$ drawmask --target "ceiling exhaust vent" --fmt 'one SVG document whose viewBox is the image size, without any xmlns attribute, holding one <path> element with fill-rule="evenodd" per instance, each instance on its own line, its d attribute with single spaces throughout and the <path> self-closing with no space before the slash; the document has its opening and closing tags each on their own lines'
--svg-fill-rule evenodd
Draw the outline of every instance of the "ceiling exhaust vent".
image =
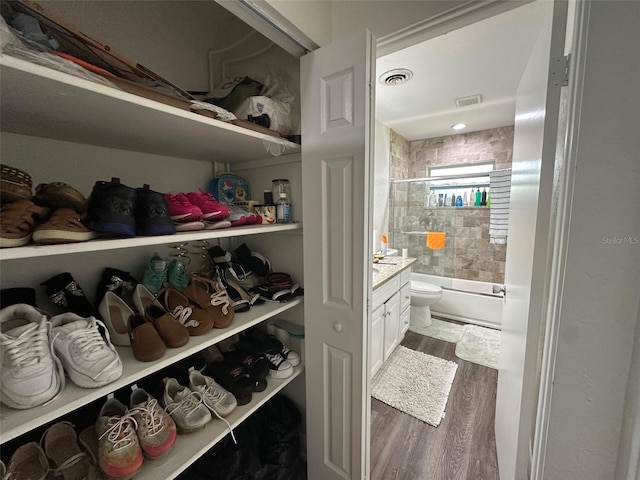
<svg viewBox="0 0 640 480">
<path fill-rule="evenodd" d="M 482 103 L 482 95 L 480 94 L 476 94 L 478 95 L 474 95 L 455 99 L 455 102 L 458 108 L 460 108 L 478 104 Z"/>
<path fill-rule="evenodd" d="M 397 86 L 406 82 L 412 78 L 413 74 L 412 70 L 404 69 L 395 69 L 386 72 L 379 76 L 379 80 L 381 84 L 386 85 L 393 86 Z"/>
</svg>

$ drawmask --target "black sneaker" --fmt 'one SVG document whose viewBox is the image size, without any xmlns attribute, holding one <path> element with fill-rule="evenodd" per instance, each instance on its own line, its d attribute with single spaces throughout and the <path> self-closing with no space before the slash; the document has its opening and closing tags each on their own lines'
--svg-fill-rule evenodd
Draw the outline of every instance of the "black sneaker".
<svg viewBox="0 0 640 480">
<path fill-rule="evenodd" d="M 51 302 L 61 307 L 64 311 L 76 313 L 82 317 L 96 316 L 95 311 L 88 300 L 79 284 L 75 281 L 70 273 L 66 272 L 57 275 L 40 284 L 46 287 L 47 293 Z"/>
<path fill-rule="evenodd" d="M 26 287 L 15 287 L 11 288 L 7 288 L 0 290 L 0 310 L 11 305 L 20 304 L 27 304 L 36 307 L 36 294 L 35 289 Z"/>
<path fill-rule="evenodd" d="M 245 371 L 241 365 L 224 360 L 222 361 L 208 363 L 204 373 L 212 378 L 235 396 L 238 405 L 245 405 L 251 401 L 255 383 Z"/>
<path fill-rule="evenodd" d="M 97 286 L 95 301 L 96 309 L 99 306 L 106 292 L 110 291 L 114 293 L 133 308 L 133 293 L 138 283 L 136 279 L 131 276 L 129 272 L 107 267 L 103 272 L 100 280 Z"/>
<path fill-rule="evenodd" d="M 121 183 L 119 178 L 113 177 L 111 182 L 99 181 L 95 183 L 88 202 L 88 209 L 89 217 L 88 226 L 96 232 L 109 235 L 128 237 L 134 237 L 136 233 L 135 215 L 136 211 L 136 190 Z"/>
<path fill-rule="evenodd" d="M 265 380 L 269 374 L 270 368 L 269 364 L 263 356 L 240 351 L 231 351 L 223 354 L 226 361 L 232 364 L 237 364 L 242 366 L 245 371 L 254 382 L 253 390 L 257 392 L 262 391 L 266 388 L 266 384 Z"/>
<path fill-rule="evenodd" d="M 135 218 L 137 235 L 144 236 L 167 235 L 174 234 L 176 231 L 175 226 L 169 215 L 168 206 L 164 197 L 161 193 L 150 190 L 149 184 L 144 184 L 144 187 L 136 189 L 137 200 L 136 201 Z"/>
<path fill-rule="evenodd" d="M 270 262 L 267 258 L 256 252 L 252 252 L 247 245 L 244 243 L 234 250 L 234 257 L 237 263 L 238 263 L 249 273 L 254 273 L 260 277 L 264 277 L 271 271 L 271 266 Z"/>
</svg>

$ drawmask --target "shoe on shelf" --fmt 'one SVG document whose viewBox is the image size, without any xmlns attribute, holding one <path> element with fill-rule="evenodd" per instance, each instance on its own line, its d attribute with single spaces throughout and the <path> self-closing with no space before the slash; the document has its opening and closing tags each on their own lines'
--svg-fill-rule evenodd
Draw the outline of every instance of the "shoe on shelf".
<svg viewBox="0 0 640 480">
<path fill-rule="evenodd" d="M 72 424 L 66 421 L 62 421 L 54 424 L 45 431 L 40 442 L 48 459 L 50 459 L 55 467 L 53 470 L 54 476 L 62 476 L 66 480 L 84 479 L 89 480 L 97 480 L 103 478 L 87 452 L 80 449 L 78 442 L 78 437 Z"/>
<path fill-rule="evenodd" d="M 199 429 L 205 426 L 212 418 L 211 413 L 204 403 L 200 393 L 192 391 L 187 387 L 182 385 L 174 378 L 164 378 L 163 381 L 165 385 L 163 396 L 163 402 L 165 407 L 165 411 L 170 414 L 177 426 L 178 430 L 182 433 L 188 433 Z"/>
<path fill-rule="evenodd" d="M 188 329 L 175 317 L 171 313 L 166 311 L 162 306 L 152 303 L 145 308 L 144 312 L 144 316 L 148 322 L 152 323 L 155 327 L 166 346 L 170 348 L 178 348 L 183 346 L 188 342 L 190 335 Z"/>
<path fill-rule="evenodd" d="M 229 362 L 226 360 L 207 363 L 204 373 L 211 377 L 228 391 L 232 393 L 236 399 L 237 405 L 239 406 L 247 404 L 251 401 L 255 383 L 245 371 L 241 365 Z"/>
<path fill-rule="evenodd" d="M 96 238 L 96 234 L 83 223 L 86 218 L 86 214 L 79 214 L 73 210 L 68 208 L 61 208 L 54 211 L 47 221 L 35 227 L 32 236 L 34 242 L 40 244 L 58 244 L 84 242 Z"/>
<path fill-rule="evenodd" d="M 225 328 L 229 326 L 233 320 L 235 312 L 231 299 L 228 297 L 227 292 L 220 283 L 209 279 L 198 274 L 192 273 L 190 279 L 188 286 L 183 290 L 184 295 L 192 302 L 206 312 L 214 321 L 213 327 L 218 328 Z"/>
<path fill-rule="evenodd" d="M 217 221 L 208 221 L 204 222 L 204 230 L 211 230 L 222 229 L 226 228 L 231 227 L 231 222 L 227 220 L 221 220 Z"/>
<path fill-rule="evenodd" d="M 86 297 L 82 288 L 69 272 L 63 272 L 41 283 L 41 285 L 46 287 L 46 291 L 50 301 L 64 310 L 75 313 L 83 317 L 95 316 L 95 312 L 93 307 Z"/>
<path fill-rule="evenodd" d="M 168 269 L 168 262 L 159 256 L 159 255 L 156 251 L 147 263 L 147 266 L 143 275 L 142 284 L 154 295 L 158 293 L 158 292 L 167 281 Z"/>
<path fill-rule="evenodd" d="M 42 480 L 46 479 L 49 472 L 49 465 L 45 454 L 40 446 L 35 442 L 29 442 L 21 446 L 14 452 L 9 461 L 5 474 L 1 479 L 14 480 Z"/>
<path fill-rule="evenodd" d="M 29 173 L 14 167 L 4 164 L 0 165 L 0 203 L 4 204 L 22 199 L 31 200 L 33 196 L 32 189 L 32 179 Z"/>
<path fill-rule="evenodd" d="M 135 421 L 132 414 L 127 410 L 126 406 L 116 399 L 111 392 L 101 409 L 94 426 L 95 432 L 98 442 L 98 463 L 103 472 L 111 477 L 118 478 L 132 476 L 143 464 L 143 455 L 135 427 Z"/>
<path fill-rule="evenodd" d="M 138 284 L 137 280 L 128 272 L 114 268 L 108 267 L 104 269 L 96 289 L 95 304 L 98 307 L 104 296 L 107 291 L 112 292 L 125 301 L 128 305 L 132 305 L 134 292 Z"/>
<path fill-rule="evenodd" d="M 21 303 L 27 304 L 34 307 L 37 307 L 36 302 L 36 293 L 34 288 L 28 287 L 13 287 L 0 290 L 0 309 L 13 305 Z"/>
<path fill-rule="evenodd" d="M 143 388 L 138 388 L 136 384 L 132 384 L 129 405 L 129 414 L 132 415 L 136 423 L 136 431 L 142 450 L 147 457 L 154 458 L 160 457 L 168 452 L 174 444 L 176 439 L 176 425 L 171 416 L 162 409 L 157 400 L 150 395 Z"/>
<path fill-rule="evenodd" d="M 154 305 L 162 308 L 162 305 L 144 284 L 140 283 L 135 286 L 135 288 L 132 301 L 138 313 L 144 314 L 147 307 L 151 305 Z"/>
<path fill-rule="evenodd" d="M 67 312 L 50 318 L 53 349 L 73 383 L 82 388 L 96 388 L 113 382 L 122 375 L 123 369 L 121 361 L 114 347 L 110 342 L 108 330 L 103 323 L 93 317 L 83 318 L 71 312 Z M 104 339 L 100 332 L 99 326 L 106 330 Z"/>
<path fill-rule="evenodd" d="M 187 264 L 179 258 L 175 258 L 170 261 L 168 266 L 167 281 L 171 286 L 179 291 L 183 291 L 187 286 L 189 281 L 187 271 Z"/>
<path fill-rule="evenodd" d="M 202 221 L 188 221 L 190 222 L 175 223 L 175 227 L 177 232 L 192 231 L 198 231 L 206 229 L 206 223 Z"/>
<path fill-rule="evenodd" d="M 198 307 L 189 299 L 185 295 L 166 283 L 158 293 L 157 298 L 163 308 L 174 316 L 180 323 L 186 327 L 192 337 L 206 334 L 214 325 L 214 317 L 204 310 Z"/>
<path fill-rule="evenodd" d="M 0 210 L 0 248 L 24 246 L 30 242 L 35 225 L 37 220 L 41 220 L 45 218 L 50 214 L 48 208 L 38 206 L 29 200 L 17 200 L 14 202 L 8 203 L 4 203 Z"/>
<path fill-rule="evenodd" d="M 201 209 L 190 201 L 184 193 L 175 193 L 177 194 L 164 193 L 163 195 L 167 203 L 170 218 L 173 222 L 180 223 L 198 221 L 202 219 L 203 213 Z"/>
<path fill-rule="evenodd" d="M 32 199 L 34 203 L 54 210 L 59 209 L 70 209 L 79 214 L 86 213 L 88 201 L 85 196 L 73 187 L 63 182 L 54 182 L 38 184 L 35 190 L 35 194 Z"/>
<path fill-rule="evenodd" d="M 154 361 L 162 357 L 166 350 L 166 346 L 154 324 L 151 322 L 147 321 L 145 317 L 138 313 L 134 313 L 128 318 L 128 323 L 130 342 L 134 357 L 138 360 L 144 362 Z"/>
<path fill-rule="evenodd" d="M 270 368 L 269 376 L 273 378 L 282 379 L 290 377 L 293 373 L 293 365 L 288 361 L 279 353 L 273 354 L 269 353 L 265 353 L 264 356 L 269 362 Z"/>
<path fill-rule="evenodd" d="M 141 236 L 170 235 L 176 232 L 174 224 L 170 217 L 169 210 L 166 199 L 161 193 L 150 190 L 149 184 L 144 184 L 142 188 L 136 188 L 136 207 L 135 211 L 136 233 Z"/>
<path fill-rule="evenodd" d="M 240 349 L 244 348 L 247 341 L 255 351 L 264 350 L 264 353 L 279 354 L 293 366 L 296 366 L 300 364 L 300 355 L 292 350 L 286 347 L 283 342 L 273 335 L 265 332 L 256 327 L 252 327 L 243 332 L 243 340 L 239 343 L 238 348 Z"/>
<path fill-rule="evenodd" d="M 17 409 L 27 409 L 41 405 L 55 398 L 64 389 L 64 372 L 59 361 L 52 352 L 50 345 L 50 325 L 45 315 L 34 307 L 26 304 L 15 304 L 0 310 L 0 347 L 1 351 L 0 386 L 1 402 L 8 406 Z"/>
<path fill-rule="evenodd" d="M 270 371 L 270 367 L 268 362 L 262 355 L 249 353 L 238 350 L 236 351 L 231 351 L 224 354 L 224 358 L 230 363 L 240 365 L 254 382 L 253 391 L 258 392 L 262 391 L 267 387 L 266 379 Z"/>
<path fill-rule="evenodd" d="M 189 379 L 189 387 L 192 391 L 200 393 L 204 404 L 219 417 L 226 417 L 237 408 L 237 402 L 233 394 L 226 390 L 213 379 L 203 374 L 190 366 L 188 375 Z"/>
<path fill-rule="evenodd" d="M 253 273 L 261 277 L 265 277 L 271 270 L 271 264 L 268 258 L 257 252 L 252 252 L 247 245 L 243 243 L 233 251 L 237 263 L 239 263 L 244 269 L 246 272 Z"/>
<path fill-rule="evenodd" d="M 135 216 L 137 195 L 135 189 L 120 183 L 120 178 L 113 177 L 111 181 L 99 181 L 95 183 L 91 194 L 88 200 L 88 226 L 96 232 L 106 235 L 128 237 L 136 237 L 136 225 Z"/>
<path fill-rule="evenodd" d="M 226 206 L 221 204 L 209 193 L 199 189 L 199 192 L 190 192 L 185 195 L 192 204 L 200 208 L 202 212 L 202 221 L 217 221 L 225 219 L 229 216 L 229 208 Z"/>
<path fill-rule="evenodd" d="M 109 332 L 111 342 L 116 345 L 121 346 L 130 346 L 130 341 L 128 325 L 129 318 L 135 313 L 124 300 L 111 291 L 107 291 L 104 295 L 99 306 L 99 315 Z"/>
</svg>

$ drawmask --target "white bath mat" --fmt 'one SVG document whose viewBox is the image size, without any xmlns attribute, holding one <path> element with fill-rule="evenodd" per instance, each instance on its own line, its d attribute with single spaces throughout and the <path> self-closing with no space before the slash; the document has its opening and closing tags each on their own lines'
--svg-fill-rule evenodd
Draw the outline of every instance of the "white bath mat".
<svg viewBox="0 0 640 480">
<path fill-rule="evenodd" d="M 425 327 L 419 327 L 410 325 L 409 330 L 415 333 L 426 336 L 453 343 L 460 341 L 463 335 L 465 326 L 440 320 L 433 318 L 431 326 Z"/>
<path fill-rule="evenodd" d="M 373 378 L 372 383 L 372 396 L 381 401 L 424 422 L 437 427 L 442 420 L 451 387 L 458 365 L 454 362 L 442 359 L 420 352 L 415 351 L 399 345 Z"/>
<path fill-rule="evenodd" d="M 466 325 L 462 339 L 456 344 L 455 355 L 464 360 L 498 370 L 500 343 L 500 331 L 474 325 Z"/>
</svg>

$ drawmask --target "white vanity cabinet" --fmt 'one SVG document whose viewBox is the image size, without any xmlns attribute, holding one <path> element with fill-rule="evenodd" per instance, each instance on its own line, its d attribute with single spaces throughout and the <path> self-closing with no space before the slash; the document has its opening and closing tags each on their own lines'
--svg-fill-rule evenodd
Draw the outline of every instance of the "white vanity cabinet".
<svg viewBox="0 0 640 480">
<path fill-rule="evenodd" d="M 371 373 L 372 377 L 389 357 L 395 348 L 402 340 L 409 326 L 410 312 L 410 279 L 412 259 L 405 259 L 392 266 L 385 266 L 376 277 L 374 284 L 372 307 L 371 336 L 372 340 L 370 349 Z"/>
</svg>

